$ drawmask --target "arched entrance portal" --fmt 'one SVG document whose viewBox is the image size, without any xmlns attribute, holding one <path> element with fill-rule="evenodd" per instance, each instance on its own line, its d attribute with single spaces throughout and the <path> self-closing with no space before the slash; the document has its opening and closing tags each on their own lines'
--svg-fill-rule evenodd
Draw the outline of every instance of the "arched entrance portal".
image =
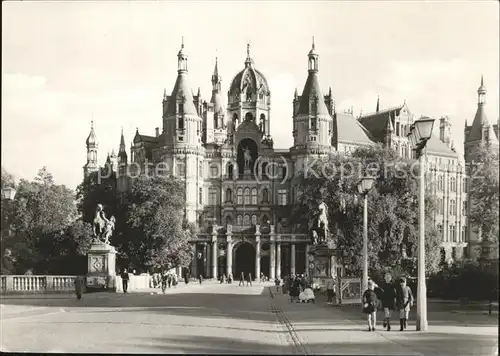
<svg viewBox="0 0 500 356">
<path fill-rule="evenodd" d="M 240 277 L 242 271 L 246 278 L 250 272 L 252 275 L 252 279 L 254 278 L 255 270 L 255 249 L 253 245 L 247 242 L 245 242 L 235 247 L 235 252 L 234 277 L 237 281 Z"/>
</svg>

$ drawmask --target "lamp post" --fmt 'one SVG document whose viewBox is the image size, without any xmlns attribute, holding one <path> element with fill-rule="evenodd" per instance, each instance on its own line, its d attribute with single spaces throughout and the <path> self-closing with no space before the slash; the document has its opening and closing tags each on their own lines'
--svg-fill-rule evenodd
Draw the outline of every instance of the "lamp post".
<svg viewBox="0 0 500 356">
<path fill-rule="evenodd" d="M 422 117 L 411 126 L 408 136 L 412 147 L 416 151 L 416 156 L 419 161 L 419 197 L 418 201 L 419 207 L 419 226 L 418 249 L 418 263 L 417 308 L 417 314 L 416 331 L 427 331 L 428 327 L 427 318 L 427 300 L 426 291 L 425 268 L 425 174 L 425 148 L 427 141 L 431 138 L 433 126 L 435 120 L 427 117 Z"/>
<path fill-rule="evenodd" d="M 371 189 L 374 182 L 374 178 L 370 176 L 366 176 L 359 182 L 358 187 L 358 192 L 364 197 L 363 218 L 363 264 L 362 287 L 362 294 L 368 287 L 368 210 L 367 195 Z"/>
<path fill-rule="evenodd" d="M 2 205 L 7 205 L 4 207 L 2 207 L 2 219 L 4 220 L 7 233 L 7 237 L 11 237 L 11 230 L 10 219 L 8 218 L 6 206 L 12 201 L 13 201 L 16 194 L 16 190 L 12 187 L 6 187 L 1 189 Z M 9 251 L 6 247 L 7 244 L 5 243 L 3 233 L 2 234 L 2 259 L 9 255 Z M 3 261 L 2 264 L 3 266 Z"/>
</svg>

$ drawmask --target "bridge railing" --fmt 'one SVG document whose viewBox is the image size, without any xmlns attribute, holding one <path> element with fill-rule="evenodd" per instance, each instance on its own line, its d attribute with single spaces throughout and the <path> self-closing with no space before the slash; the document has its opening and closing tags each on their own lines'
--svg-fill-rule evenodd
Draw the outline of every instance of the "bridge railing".
<svg viewBox="0 0 500 356">
<path fill-rule="evenodd" d="M 69 292 L 74 290 L 74 283 L 76 276 L 58 276 L 26 275 L 1 275 L 1 293 L 34 293 L 57 292 Z"/>
</svg>

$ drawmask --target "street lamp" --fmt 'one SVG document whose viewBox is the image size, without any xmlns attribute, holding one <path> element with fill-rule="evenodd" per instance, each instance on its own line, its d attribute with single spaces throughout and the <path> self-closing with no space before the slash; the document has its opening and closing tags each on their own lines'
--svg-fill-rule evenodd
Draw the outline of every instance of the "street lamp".
<svg viewBox="0 0 500 356">
<path fill-rule="evenodd" d="M 362 288 L 362 294 L 368 287 L 368 216 L 367 199 L 367 195 L 371 189 L 374 182 L 374 178 L 370 176 L 366 176 L 359 182 L 358 187 L 358 192 L 362 195 L 364 199 L 363 216 L 363 265 Z"/>
<path fill-rule="evenodd" d="M 15 194 L 16 194 L 16 190 L 14 188 L 10 187 L 4 187 L 6 188 L 2 188 L 1 192 L 2 196 L 2 201 L 7 200 L 5 201 L 10 201 L 14 200 Z"/>
<path fill-rule="evenodd" d="M 428 117 L 422 117 L 411 126 L 408 137 L 413 149 L 416 153 L 416 157 L 419 161 L 419 198 L 418 202 L 419 206 L 419 227 L 418 250 L 418 275 L 417 298 L 417 314 L 416 331 L 427 331 L 428 327 L 427 318 L 427 300 L 426 291 L 425 268 L 425 178 L 424 174 L 425 170 L 425 148 L 427 141 L 431 138 L 433 126 L 435 120 Z"/>
</svg>

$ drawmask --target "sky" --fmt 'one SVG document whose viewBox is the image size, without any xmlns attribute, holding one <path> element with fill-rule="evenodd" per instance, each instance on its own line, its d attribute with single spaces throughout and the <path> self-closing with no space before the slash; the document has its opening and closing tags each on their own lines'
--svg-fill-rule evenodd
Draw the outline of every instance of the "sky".
<svg viewBox="0 0 500 356">
<path fill-rule="evenodd" d="M 1 153 L 2 165 L 17 178 L 33 179 L 40 167 L 46 166 L 58 184 L 64 184 L 73 189 L 81 182 L 86 161 L 86 141 L 92 119 L 99 142 L 99 160 L 102 164 L 113 147 L 117 152 L 122 127 L 128 149 L 138 126 L 141 134 L 154 135 L 155 127 L 162 127 L 162 91 L 172 92 L 177 74 L 177 56 L 183 36 L 188 59 L 189 79 L 194 93 L 200 86 L 203 99 L 209 101 L 211 93 L 211 77 L 217 55 L 225 103 L 231 79 L 244 67 L 247 41 L 251 43 L 251 55 L 257 68 L 267 78 L 271 92 L 271 131 L 275 148 L 289 148 L 292 144 L 292 102 L 295 88 L 301 93 L 307 77 L 307 55 L 314 37 L 319 58 L 319 80 L 324 93 L 331 87 L 339 112 L 354 106 L 355 115 L 374 111 L 379 94 L 381 109 L 402 104 L 406 100 L 410 111 L 418 117 L 424 115 L 436 118 L 447 115 L 451 118 L 453 139 L 459 154 L 463 153 L 464 121 L 472 122 L 477 106 L 477 90 L 482 74 L 487 91 L 487 115 L 491 122 L 496 122 L 499 115 L 499 4 L 495 1 L 430 2 L 392 1 L 357 2 L 340 1 L 308 2 L 224 1 L 183 2 L 113 1 L 91 2 L 38 2 L 2 2 L 2 60 Z"/>
</svg>

